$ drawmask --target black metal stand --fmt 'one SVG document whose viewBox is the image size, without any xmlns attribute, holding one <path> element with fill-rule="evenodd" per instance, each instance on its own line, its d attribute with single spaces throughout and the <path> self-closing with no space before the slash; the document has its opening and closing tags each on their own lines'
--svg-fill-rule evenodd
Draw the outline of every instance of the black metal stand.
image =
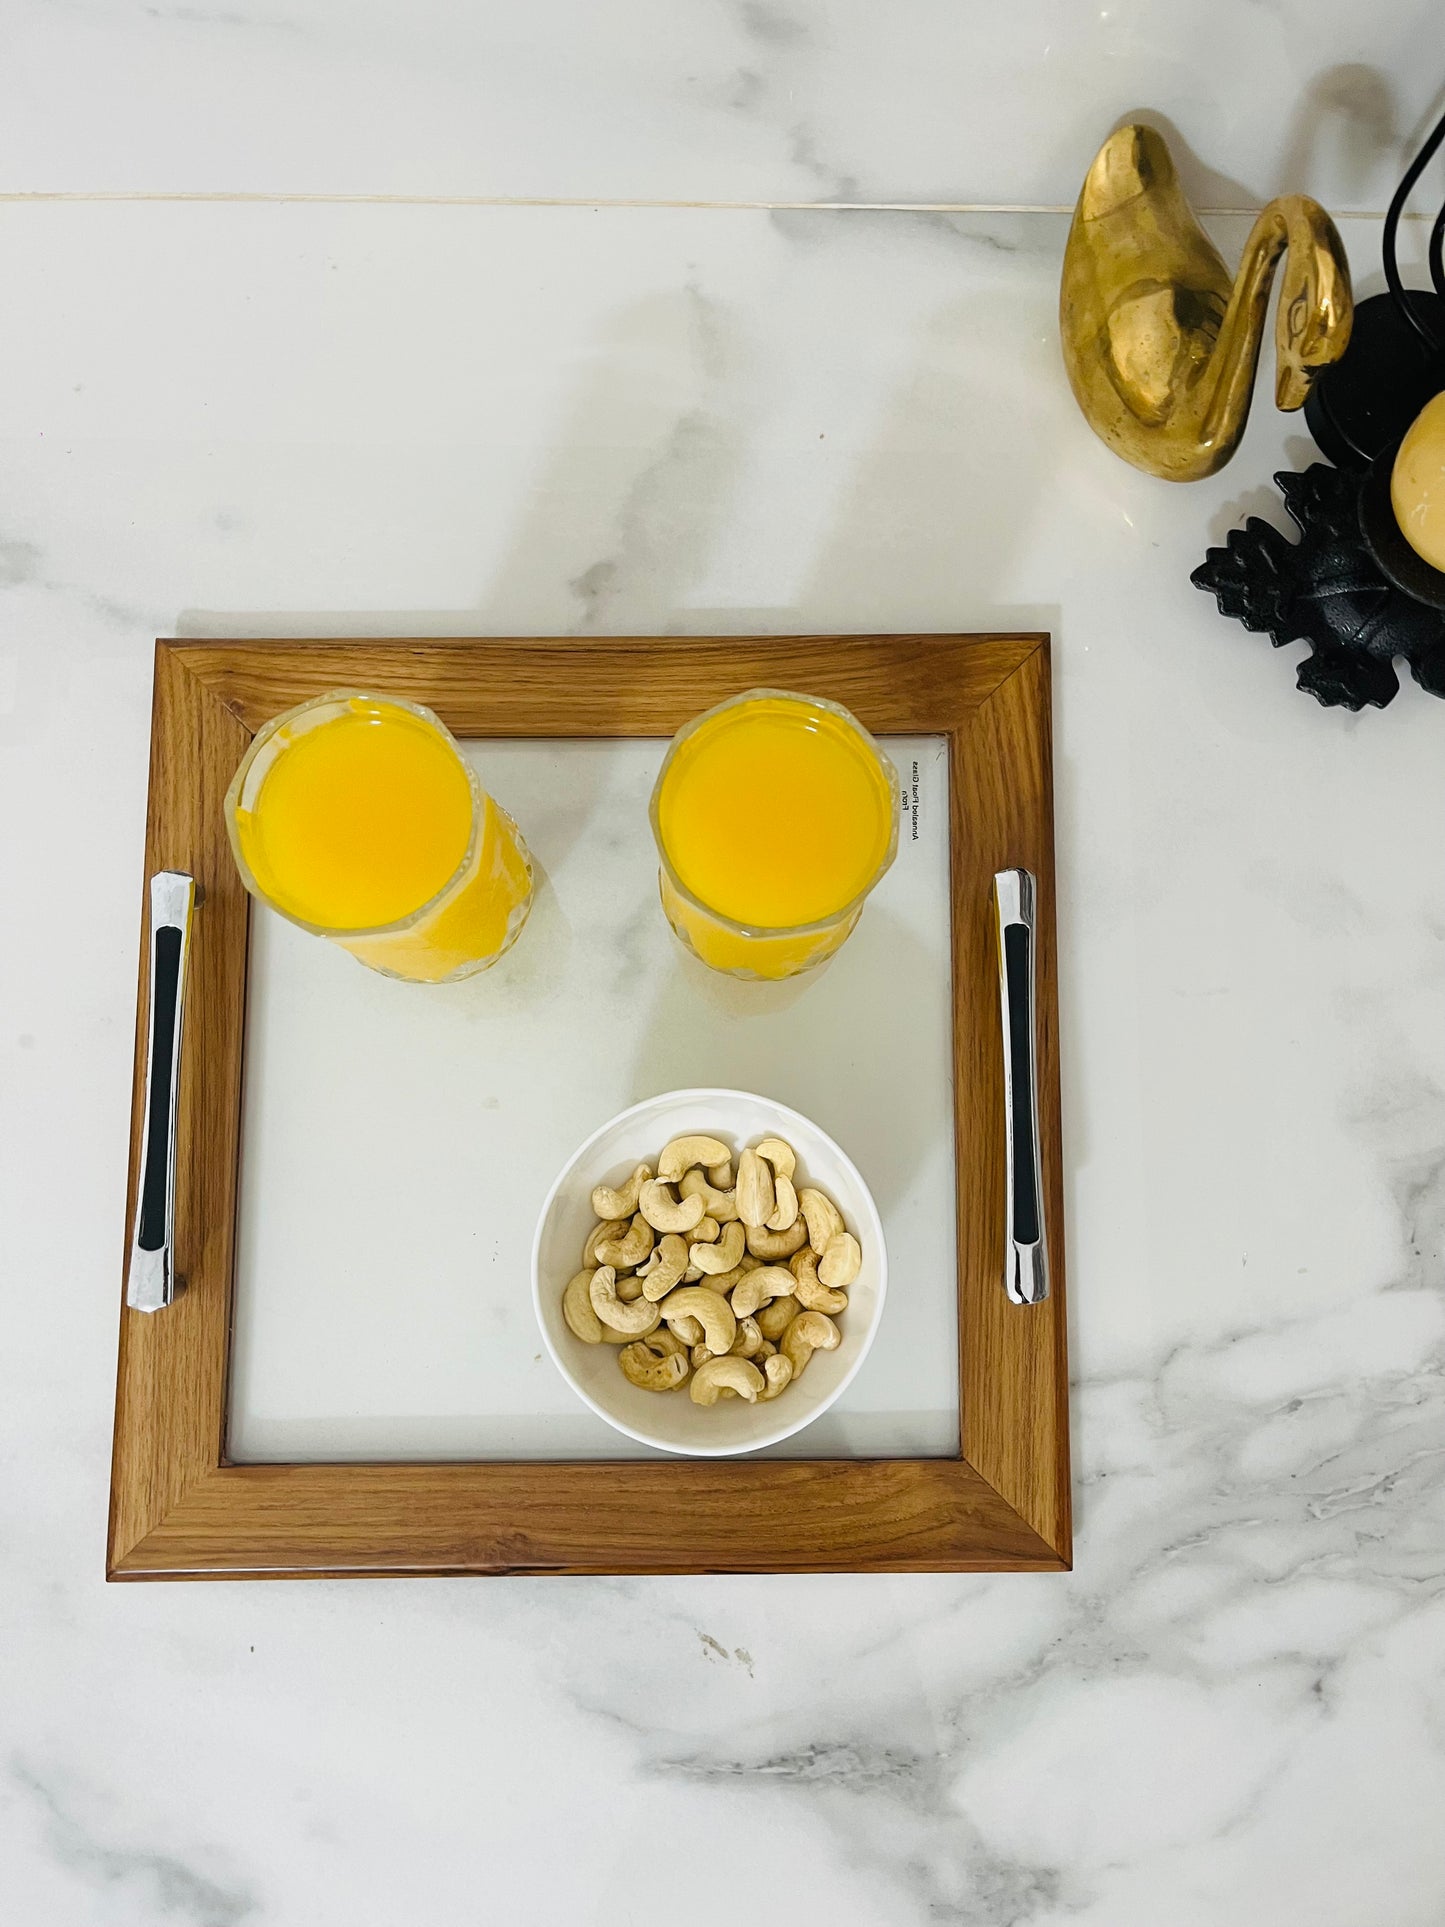
<svg viewBox="0 0 1445 1927">
<path fill-rule="evenodd" d="M 1433 695 L 1445 696 L 1445 575 L 1419 557 L 1399 529 L 1390 500 L 1390 475 L 1399 442 L 1425 405 L 1445 388 L 1445 206 L 1432 226 L 1428 254 L 1434 293 L 1403 288 L 1395 246 L 1401 212 L 1422 171 L 1445 140 L 1443 117 L 1403 177 L 1386 218 L 1383 247 L 1387 292 L 1358 304 L 1346 353 L 1317 377 L 1304 410 L 1311 434 L 1331 463 L 1274 476 L 1301 537 L 1295 543 L 1255 516 L 1192 572 L 1191 582 L 1215 595 L 1220 611 L 1271 637 L 1277 647 L 1292 641 L 1309 642 L 1313 652 L 1298 667 L 1297 684 L 1326 706 L 1385 706 L 1399 690 L 1393 658 L 1404 657 L 1418 683 Z"/>
<path fill-rule="evenodd" d="M 1312 653 L 1298 664 L 1297 685 L 1325 705 L 1358 710 L 1367 704 L 1384 707 L 1400 688 L 1392 659 L 1403 656 L 1423 689 L 1445 697 L 1445 616 L 1403 594 L 1381 572 L 1362 539 L 1358 514 L 1359 476 L 1318 462 L 1301 473 L 1282 471 L 1273 477 L 1301 534 L 1296 543 L 1260 517 L 1252 517 L 1192 573 L 1193 584 L 1214 594 L 1221 612 L 1242 622 L 1247 629 L 1268 634 L 1276 647 L 1301 640 L 1312 645 Z"/>
</svg>

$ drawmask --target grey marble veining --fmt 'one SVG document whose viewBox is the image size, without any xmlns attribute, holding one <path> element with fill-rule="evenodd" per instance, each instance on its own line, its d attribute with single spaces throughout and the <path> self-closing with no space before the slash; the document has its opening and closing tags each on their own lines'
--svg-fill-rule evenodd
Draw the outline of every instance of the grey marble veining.
<svg viewBox="0 0 1445 1927">
<path fill-rule="evenodd" d="M 9 1774 L 11 1796 L 22 1808 L 29 1803 L 41 1823 L 42 1837 L 57 1868 L 82 1896 L 88 1893 L 101 1918 L 120 1918 L 132 1908 L 149 1910 L 150 1918 L 194 1923 L 194 1927 L 239 1927 L 257 1914 L 259 1903 L 254 1891 L 245 1885 L 221 1886 L 177 1854 L 136 1844 L 106 1845 L 64 1804 L 61 1795 L 38 1779 L 22 1763 L 15 1763 Z"/>
<path fill-rule="evenodd" d="M 0 1854 L 8 1908 L 29 1927 L 350 1927 L 357 1921 L 652 1924 L 845 1921 L 849 1927 L 1157 1927 L 1307 1919 L 1321 1927 L 1437 1927 L 1445 1901 L 1445 1305 L 1445 889 L 1431 828 L 1445 809 L 1444 709 L 1408 684 L 1386 713 L 1326 714 L 1293 690 L 1292 655 L 1221 620 L 1186 578 L 1205 545 L 1250 511 L 1278 515 L 1270 469 L 1309 457 L 1301 425 L 1260 404 L 1236 461 L 1211 482 L 1170 490 L 1111 461 L 1073 410 L 1053 340 L 1059 218 L 212 206 L 0 207 L 5 460 L 0 638 L 0 840 L 9 900 L 46 909 L 0 944 L 0 1279 L 7 1315 L 0 1398 Z M 101 1584 L 153 635 L 572 631 L 1048 627 L 1054 635 L 1062 1027 L 1079 1542 L 1069 1577 L 751 1578 L 104 1588 Z M 770 43 L 729 16 L 719 70 L 801 59 L 823 39 L 807 9 L 808 36 Z M 704 1843 L 724 1839 L 742 1879 L 695 1879 Z M 1366 287 L 1379 228 L 1345 223 Z M 863 170 L 818 121 L 827 166 Z"/>
<path fill-rule="evenodd" d="M 1278 191 L 1308 190 L 1339 211 L 1380 211 L 1438 104 L 1434 0 L 1273 0 L 1198 7 L 1185 0 L 1117 0 L 1105 7 L 1027 0 L 1003 9 L 918 0 L 896 10 L 844 0 L 507 0 L 479 9 L 421 0 L 401 13 L 381 0 L 280 0 L 267 8 L 17 3 L 0 97 L 0 176 L 9 191 L 144 194 L 188 192 L 729 202 L 899 202 L 1072 206 L 1086 163 L 1122 115 L 1150 111 L 1180 145 L 1188 188 L 1209 209 L 1251 208 Z"/>
</svg>

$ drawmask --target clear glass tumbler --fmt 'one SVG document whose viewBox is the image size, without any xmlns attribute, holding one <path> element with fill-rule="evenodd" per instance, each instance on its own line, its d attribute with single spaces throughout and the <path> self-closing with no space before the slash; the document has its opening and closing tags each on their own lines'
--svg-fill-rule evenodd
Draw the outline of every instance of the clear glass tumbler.
<svg viewBox="0 0 1445 1927">
<path fill-rule="evenodd" d="M 671 744 L 651 798 L 651 822 L 660 860 L 660 890 L 664 911 L 677 937 L 710 968 L 745 979 L 783 979 L 813 968 L 837 952 L 857 923 L 867 898 L 895 859 L 898 834 L 898 780 L 892 764 L 866 729 L 842 706 L 825 698 L 757 688 L 730 699 L 684 725 Z"/>
<path fill-rule="evenodd" d="M 252 894 L 302 928 L 339 944 L 372 969 L 405 981 L 441 984 L 487 969 L 513 945 L 526 920 L 533 897 L 532 861 L 514 820 L 486 793 L 448 730 L 431 710 L 398 698 L 342 689 L 302 703 L 260 729 L 235 775 L 225 801 L 226 824 L 241 877 Z"/>
</svg>

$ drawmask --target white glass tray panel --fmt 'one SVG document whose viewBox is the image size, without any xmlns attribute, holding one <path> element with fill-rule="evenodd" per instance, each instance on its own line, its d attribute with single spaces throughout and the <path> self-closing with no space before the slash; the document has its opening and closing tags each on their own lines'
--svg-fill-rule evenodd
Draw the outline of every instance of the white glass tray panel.
<svg viewBox="0 0 1445 1927">
<path fill-rule="evenodd" d="M 807 1457 L 951 1454 L 958 1449 L 958 1394 L 951 1053 L 946 740 L 926 737 L 888 739 L 906 797 L 898 858 L 839 957 L 821 971 L 787 985 L 744 984 L 705 971 L 674 940 L 660 909 L 646 804 L 666 745 L 658 741 L 490 741 L 466 745 L 486 785 L 520 822 L 539 866 L 538 900 L 517 947 L 491 971 L 457 986 L 415 987 L 386 980 L 258 906 L 253 911 L 228 1453 L 236 1460 L 652 1457 L 580 1405 L 544 1353 L 532 1313 L 528 1259 L 537 1212 L 557 1171 L 594 1127 L 636 1100 L 670 1088 L 704 1083 L 754 1089 L 808 1113 L 843 1144 L 872 1186 L 888 1233 L 891 1284 L 882 1325 L 864 1370 L 830 1413 L 770 1454 Z"/>
</svg>

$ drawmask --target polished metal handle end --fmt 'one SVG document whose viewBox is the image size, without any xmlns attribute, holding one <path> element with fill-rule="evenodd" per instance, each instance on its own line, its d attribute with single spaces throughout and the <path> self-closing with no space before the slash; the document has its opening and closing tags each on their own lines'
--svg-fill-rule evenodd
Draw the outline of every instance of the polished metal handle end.
<svg viewBox="0 0 1445 1927">
<path fill-rule="evenodd" d="M 1005 1287 L 1009 1299 L 1014 1303 L 1027 1306 L 1043 1302 L 1050 1295 L 1046 1249 L 1042 1240 L 1028 1246 L 1010 1238 L 1008 1247 Z"/>
<path fill-rule="evenodd" d="M 169 1243 L 156 1251 L 148 1251 L 133 1243 L 128 1273 L 126 1302 L 129 1308 L 147 1313 L 163 1309 L 173 1301 L 175 1290 Z"/>
</svg>

